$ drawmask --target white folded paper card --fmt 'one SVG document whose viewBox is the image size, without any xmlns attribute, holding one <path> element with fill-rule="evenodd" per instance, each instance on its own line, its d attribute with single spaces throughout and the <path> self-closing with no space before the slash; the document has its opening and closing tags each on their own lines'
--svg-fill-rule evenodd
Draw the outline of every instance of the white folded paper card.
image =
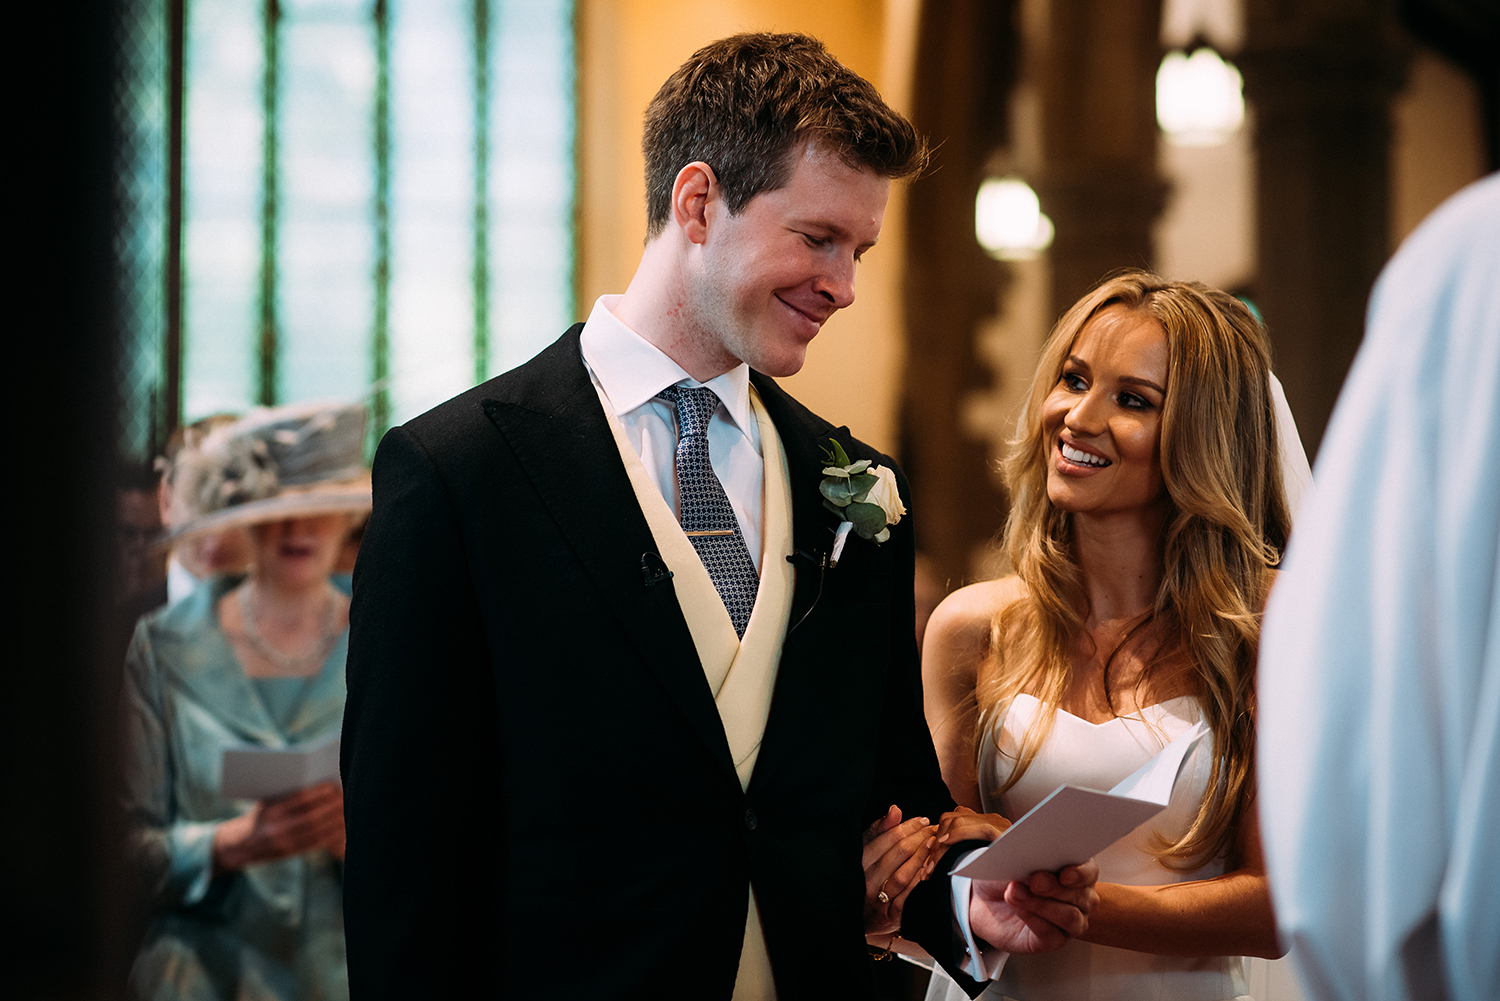
<svg viewBox="0 0 1500 1001">
<path fill-rule="evenodd" d="M 1036 871 L 1053 872 L 1088 860 L 1165 809 L 1188 753 L 1210 732 L 1202 722 L 1170 743 L 1142 767 L 1107 792 L 1063 784 L 1014 823 L 988 847 L 977 852 L 953 871 L 953 875 L 986 880 L 1023 880 Z"/>
<path fill-rule="evenodd" d="M 288 794 L 313 785 L 339 779 L 340 734 L 320 741 L 283 748 L 245 746 L 226 748 L 222 755 L 221 794 L 228 799 L 261 799 Z"/>
</svg>

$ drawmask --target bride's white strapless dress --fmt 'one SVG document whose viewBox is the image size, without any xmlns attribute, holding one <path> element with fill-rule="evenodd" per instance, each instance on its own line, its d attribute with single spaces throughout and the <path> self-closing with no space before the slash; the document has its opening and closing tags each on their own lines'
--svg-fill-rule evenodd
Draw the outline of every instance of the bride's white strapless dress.
<svg viewBox="0 0 1500 1001">
<path fill-rule="evenodd" d="M 1025 731 L 1043 705 L 1033 696 L 1018 696 L 999 722 L 999 741 L 984 741 L 977 764 L 984 809 L 1014 819 L 1023 815 L 1063 783 L 1104 790 L 1113 787 L 1200 720 L 1198 700 L 1188 695 L 1144 709 L 1136 715 L 1095 724 L 1058 710 L 1051 731 L 1023 778 L 999 799 L 993 794 L 1010 774 Z M 1012 955 L 999 978 L 981 997 L 1025 1001 L 1248 1001 L 1240 957 L 1184 958 L 1154 955 L 1074 941 L 1057 951 L 1037 956 Z M 1212 741 L 1202 741 L 1185 762 L 1166 810 L 1097 856 L 1101 882 L 1140 885 L 1160 885 L 1214 877 L 1224 873 L 1222 858 L 1187 873 L 1162 867 L 1153 854 L 1155 834 L 1174 840 L 1188 829 L 1206 789 L 1212 762 Z M 938 969 L 928 990 L 927 1001 L 967 1001 L 962 991 Z"/>
</svg>

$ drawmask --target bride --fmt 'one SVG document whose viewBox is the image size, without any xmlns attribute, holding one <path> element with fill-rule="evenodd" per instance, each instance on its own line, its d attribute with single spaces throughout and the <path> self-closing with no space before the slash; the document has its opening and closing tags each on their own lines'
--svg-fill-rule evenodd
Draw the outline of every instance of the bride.
<svg viewBox="0 0 1500 1001">
<path fill-rule="evenodd" d="M 1004 541 L 1014 575 L 960 589 L 938 606 L 926 633 L 923 668 L 926 710 L 946 781 L 961 811 L 990 814 L 997 829 L 1025 813 L 1063 782 L 1107 790 L 1201 720 L 1213 734 L 1188 758 L 1166 812 L 1099 855 L 1098 903 L 1083 937 L 1048 955 L 1012 956 L 984 996 L 1021 999 L 1128 998 L 1216 1001 L 1245 995 L 1240 956 L 1279 956 L 1255 810 L 1255 665 L 1260 615 L 1290 529 L 1291 512 L 1277 451 L 1287 449 L 1300 485 L 1307 465 L 1270 368 L 1266 331 L 1239 300 L 1206 286 L 1130 271 L 1103 283 L 1064 314 L 1045 347 L 1005 473 L 1013 502 Z M 963 994 L 936 979 L 928 998 Z"/>
</svg>

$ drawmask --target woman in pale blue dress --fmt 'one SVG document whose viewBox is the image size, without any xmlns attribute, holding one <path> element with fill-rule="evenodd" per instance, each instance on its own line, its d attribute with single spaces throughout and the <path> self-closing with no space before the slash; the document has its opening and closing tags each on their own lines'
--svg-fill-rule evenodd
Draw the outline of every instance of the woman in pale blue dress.
<svg viewBox="0 0 1500 1001">
<path fill-rule="evenodd" d="M 1264 329 L 1240 302 L 1220 291 L 1136 272 L 1108 280 L 1064 315 L 1046 346 L 1006 471 L 1013 502 L 1005 542 L 1015 575 L 961 589 L 945 600 L 932 617 L 923 651 L 927 714 L 946 779 L 960 808 L 990 815 L 995 834 L 1063 783 L 1108 789 L 1202 720 L 1212 734 L 1187 761 L 1166 811 L 1100 855 L 1099 899 L 1085 934 L 1052 954 L 1010 957 L 985 998 L 1220 1001 L 1245 995 L 1240 956 L 1279 956 L 1255 813 L 1254 684 L 1259 617 L 1290 529 L 1291 513 L 1280 456 L 1284 446 L 1302 481 L 1307 466 L 1278 394 Z M 928 997 L 963 995 L 938 979 Z"/>
<path fill-rule="evenodd" d="M 224 751 L 236 747 L 294 748 L 337 738 L 343 718 L 349 598 L 330 578 L 344 537 L 369 502 L 368 475 L 359 467 L 365 417 L 362 408 L 310 406 L 263 411 L 223 429 L 175 458 L 174 483 L 190 516 L 177 536 L 248 524 L 253 542 L 253 569 L 247 577 L 213 578 L 182 600 L 140 621 L 128 653 L 124 689 L 127 743 L 125 795 L 132 857 L 151 896 L 152 920 L 130 977 L 133 996 L 171 1001 L 178 999 L 338 999 L 348 997 L 341 908 L 342 796 L 337 782 L 329 779 L 258 800 L 228 799 L 221 787 Z"/>
</svg>

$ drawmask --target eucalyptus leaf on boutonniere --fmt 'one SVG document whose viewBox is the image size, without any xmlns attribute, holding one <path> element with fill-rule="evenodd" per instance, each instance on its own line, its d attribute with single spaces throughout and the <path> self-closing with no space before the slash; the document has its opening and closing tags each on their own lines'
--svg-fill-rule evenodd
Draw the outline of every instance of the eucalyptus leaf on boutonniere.
<svg viewBox="0 0 1500 1001">
<path fill-rule="evenodd" d="M 837 565 L 850 530 L 862 538 L 880 544 L 890 539 L 890 526 L 896 525 L 907 512 L 900 498 L 894 472 L 887 467 L 872 466 L 870 459 L 851 462 L 843 447 L 834 439 L 829 438 L 830 447 L 822 449 L 826 463 L 820 488 L 825 508 L 841 518 L 828 565 Z"/>
</svg>

